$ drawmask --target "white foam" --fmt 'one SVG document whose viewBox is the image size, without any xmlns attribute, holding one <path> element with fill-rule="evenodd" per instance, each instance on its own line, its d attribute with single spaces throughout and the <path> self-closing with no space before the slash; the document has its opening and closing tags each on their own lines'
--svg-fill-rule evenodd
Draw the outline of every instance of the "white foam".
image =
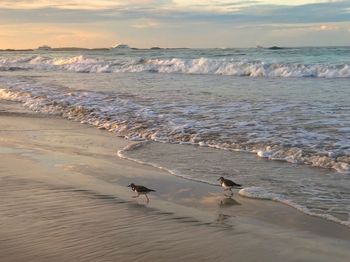
<svg viewBox="0 0 350 262">
<path fill-rule="evenodd" d="M 281 199 L 281 196 L 277 194 L 272 193 L 261 187 L 247 187 L 240 190 L 238 191 L 239 195 L 246 197 L 259 199 L 266 200 L 276 200 Z"/>
<path fill-rule="evenodd" d="M 220 135 L 228 136 L 224 132 L 231 131 L 217 128 L 217 119 L 213 119 L 214 123 L 212 128 L 207 121 L 201 123 L 179 118 L 174 114 L 159 116 L 152 108 L 138 104 L 126 99 L 121 99 L 116 96 L 111 99 L 109 95 L 96 92 L 63 92 L 59 90 L 46 88 L 30 83 L 17 82 L 12 80 L 6 83 L 12 88 L 0 90 L 0 98 L 22 102 L 26 106 L 33 110 L 53 114 L 59 114 L 70 119 L 90 124 L 99 128 L 108 130 L 131 140 L 152 140 L 162 142 L 185 143 L 211 147 L 224 150 L 254 152 L 260 157 L 294 163 L 302 163 L 325 168 L 332 168 L 342 173 L 350 173 L 350 157 L 345 154 L 330 153 L 322 151 L 309 154 L 304 153 L 303 149 L 298 147 L 269 146 L 261 147 L 267 140 L 263 136 L 252 139 L 245 143 L 220 142 Z M 252 127 L 261 128 L 260 124 L 255 121 L 246 122 L 242 121 L 237 123 L 235 131 L 245 135 L 252 132 Z M 301 144 L 306 143 L 321 141 L 320 136 L 303 132 L 300 136 L 307 136 Z M 209 138 L 212 133 L 218 136 L 218 140 Z M 271 130 L 270 136 L 274 134 L 275 130 Z M 278 136 L 274 142 L 278 142 Z M 185 110 L 195 110 L 190 108 Z M 258 133 L 253 133 L 254 137 Z M 339 144 L 339 149 L 343 145 Z"/>
<path fill-rule="evenodd" d="M 107 59 L 102 57 L 96 58 L 92 58 L 80 55 L 69 57 L 54 57 L 40 55 L 27 57 L 0 58 L 0 68 L 8 68 L 48 70 L 54 71 L 61 70 L 78 72 L 95 73 L 130 72 L 146 72 L 169 73 L 196 74 L 208 74 L 257 77 L 305 77 L 328 78 L 350 78 L 350 64 L 339 65 L 319 64 L 274 63 L 267 63 L 260 61 L 239 60 L 231 58 L 224 58 L 220 59 L 208 58 L 186 59 L 181 58 L 161 59 L 124 59 L 119 58 Z"/>
<path fill-rule="evenodd" d="M 258 156 L 262 158 L 267 158 L 271 157 L 272 153 L 271 151 L 258 150 L 257 153 Z"/>
</svg>

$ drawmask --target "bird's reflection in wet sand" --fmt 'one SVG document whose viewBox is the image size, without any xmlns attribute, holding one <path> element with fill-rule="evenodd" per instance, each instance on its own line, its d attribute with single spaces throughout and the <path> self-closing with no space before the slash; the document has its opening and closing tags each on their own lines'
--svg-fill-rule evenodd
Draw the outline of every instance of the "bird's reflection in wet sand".
<svg viewBox="0 0 350 262">
<path fill-rule="evenodd" d="M 216 223 L 220 224 L 222 226 L 230 228 L 233 228 L 232 220 L 229 220 L 234 217 L 232 214 L 228 214 L 227 212 L 224 213 L 222 209 L 240 205 L 242 205 L 241 204 L 230 196 L 230 197 L 225 196 L 225 197 L 219 200 L 218 205 L 220 209 L 219 208 L 218 217 L 217 215 Z"/>
<path fill-rule="evenodd" d="M 222 199 L 221 199 L 219 203 L 220 208 L 230 207 L 233 206 L 237 205 L 241 205 L 240 203 L 231 197 L 226 197 Z"/>
<path fill-rule="evenodd" d="M 221 213 L 219 213 L 217 217 L 216 221 L 218 224 L 223 225 L 228 227 L 232 227 L 232 224 L 231 226 L 229 222 L 229 218 L 232 218 L 230 217 L 232 216 Z"/>
</svg>

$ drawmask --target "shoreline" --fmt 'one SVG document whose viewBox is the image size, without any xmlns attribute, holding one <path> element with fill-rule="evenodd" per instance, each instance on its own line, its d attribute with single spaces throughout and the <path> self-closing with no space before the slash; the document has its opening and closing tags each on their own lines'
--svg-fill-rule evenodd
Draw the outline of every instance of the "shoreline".
<svg viewBox="0 0 350 262">
<path fill-rule="evenodd" d="M 268 261 L 280 256 L 289 262 L 303 258 L 307 261 L 346 261 L 348 248 L 350 247 L 350 230 L 345 226 L 323 219 L 306 215 L 290 207 L 272 201 L 248 199 L 235 194 L 233 198 L 224 198 L 221 188 L 172 176 L 162 170 L 117 158 L 117 152 L 132 143 L 103 130 L 53 116 L 36 113 L 23 108 L 18 103 L 1 100 L 0 105 L 0 155 L 4 162 L 1 166 L 0 173 L 4 194 L 13 193 L 12 198 L 8 196 L 6 200 L 15 204 L 11 206 L 2 199 L 0 211 L 3 215 L 1 225 L 13 225 L 2 231 L 10 240 L 11 245 L 23 243 L 27 244 L 44 234 L 48 243 L 38 243 L 37 255 L 45 261 L 44 247 L 50 246 L 49 250 L 62 254 L 64 248 L 55 247 L 51 234 L 58 235 L 65 231 L 60 223 L 44 230 L 35 232 L 39 228 L 31 228 L 23 218 L 34 217 L 34 213 L 42 204 L 33 200 L 28 204 L 34 211 L 28 209 L 20 216 L 21 210 L 17 202 L 24 190 L 29 190 L 28 185 L 33 185 L 30 190 L 34 195 L 45 190 L 45 198 L 53 198 L 52 202 L 64 211 L 70 200 L 78 207 L 84 206 L 83 210 L 90 210 L 91 206 L 106 214 L 103 226 L 97 225 L 96 237 L 92 234 L 94 227 L 85 232 L 79 232 L 76 227 L 80 223 L 102 219 L 93 209 L 84 216 L 76 213 L 67 236 L 62 237 L 58 243 L 66 243 L 70 232 L 76 232 L 75 242 L 86 248 L 102 238 L 108 237 L 108 232 L 135 234 L 131 221 L 136 220 L 142 224 L 138 229 L 145 233 L 150 239 L 157 239 L 170 231 L 168 242 L 178 245 L 176 250 L 167 245 L 169 253 L 183 252 L 184 258 L 191 258 L 190 252 L 195 251 L 197 260 L 208 261 L 219 255 L 221 261 L 230 261 L 230 257 L 220 255 L 221 246 L 232 248 L 231 252 L 237 252 L 238 260 L 253 261 L 261 257 Z M 154 261 L 165 261 L 163 256 L 156 260 L 159 251 L 157 246 L 149 246 L 145 243 L 136 244 L 145 253 L 146 257 L 131 256 L 125 251 L 132 250 L 136 240 L 126 239 L 120 244 L 126 253 L 115 253 L 112 247 L 108 250 L 96 250 L 93 256 L 104 252 L 106 261 L 108 256 L 125 261 L 136 257 L 141 261 L 153 258 Z M 132 182 L 148 186 L 158 191 L 150 196 L 150 204 L 146 206 L 143 198 L 132 200 L 133 193 L 125 186 Z M 50 209 L 46 215 L 41 217 L 35 222 L 46 226 L 59 216 L 65 217 L 65 212 Z M 20 261 L 20 255 L 26 253 L 27 249 L 18 247 L 17 253 L 7 254 L 3 244 L 0 253 L 11 260 Z M 109 208 L 115 208 L 103 202 L 108 199 L 121 202 L 123 213 L 114 212 Z M 69 250 L 72 257 L 79 261 L 90 261 L 74 249 L 74 245 Z M 192 249 L 186 246 L 186 237 L 197 239 Z M 208 249 L 208 255 L 197 253 L 210 243 L 216 248 Z M 180 236 L 175 233 L 183 226 L 187 229 Z M 208 243 L 208 232 L 214 233 L 214 240 Z M 113 224 L 113 218 L 123 223 L 123 227 Z M 238 241 L 237 246 L 233 247 L 230 241 Z M 16 224 L 21 226 L 21 235 L 16 228 Z M 8 192 L 5 185 L 11 185 L 12 190 Z M 94 196 L 93 202 L 88 201 L 90 194 Z M 292 250 L 296 248 L 302 249 L 297 254 Z M 107 239 L 105 245 L 110 244 L 113 239 Z M 156 230 L 158 224 L 162 225 L 160 230 Z M 160 246 L 168 244 L 158 242 Z M 67 216 L 66 221 L 72 221 Z M 85 238 L 88 244 L 81 240 Z"/>
<path fill-rule="evenodd" d="M 299 204 L 274 193 L 271 193 L 262 188 L 258 186 L 251 185 L 237 191 L 239 197 L 248 198 L 246 199 L 263 200 L 270 201 L 290 207 L 306 215 L 315 217 L 330 221 L 344 226 L 350 228 L 349 221 L 342 220 L 334 216 L 327 214 L 322 214 L 316 213 L 311 210 L 305 206 Z M 190 181 L 201 183 L 212 186 L 219 186 L 218 184 L 211 181 L 205 180 L 200 180 L 189 177 L 175 170 L 173 170 L 168 167 L 159 165 L 154 162 L 147 161 L 143 159 L 135 158 L 132 155 L 139 150 L 144 150 L 145 147 L 147 152 L 151 153 L 149 149 L 146 148 L 150 146 L 154 149 L 151 144 L 159 144 L 158 142 L 148 141 L 143 141 L 141 142 L 132 142 L 124 148 L 118 151 L 118 156 L 123 159 L 135 162 L 136 163 L 153 167 L 164 171 L 173 176 Z M 163 151 L 173 151 L 174 147 L 179 147 L 192 146 L 190 145 L 184 145 L 160 143 L 160 145 L 155 148 L 164 147 L 168 148 Z M 242 154 L 239 152 L 230 152 L 237 158 L 243 161 L 250 153 Z M 250 156 L 248 161 L 253 161 Z M 234 165 L 237 161 L 232 163 Z"/>
</svg>

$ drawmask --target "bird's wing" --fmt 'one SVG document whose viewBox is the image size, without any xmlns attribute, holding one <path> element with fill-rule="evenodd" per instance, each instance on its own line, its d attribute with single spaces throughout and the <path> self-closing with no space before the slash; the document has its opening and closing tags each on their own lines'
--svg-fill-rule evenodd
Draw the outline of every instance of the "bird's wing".
<svg viewBox="0 0 350 262">
<path fill-rule="evenodd" d="M 136 189 L 138 192 L 146 192 L 155 191 L 155 190 L 147 188 L 148 187 L 142 186 L 137 186 Z"/>
<path fill-rule="evenodd" d="M 225 183 L 229 186 L 231 186 L 234 187 L 232 186 L 241 187 L 241 185 L 234 182 L 230 180 L 226 180 Z"/>
</svg>

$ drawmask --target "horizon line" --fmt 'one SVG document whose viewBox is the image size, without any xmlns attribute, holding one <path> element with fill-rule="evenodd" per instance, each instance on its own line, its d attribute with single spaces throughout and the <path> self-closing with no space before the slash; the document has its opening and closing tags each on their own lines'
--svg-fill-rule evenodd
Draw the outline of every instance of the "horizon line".
<svg viewBox="0 0 350 262">
<path fill-rule="evenodd" d="M 153 50 L 162 49 L 261 49 L 278 48 L 282 49 L 299 48 L 314 48 L 337 47 L 350 47 L 350 45 L 313 45 L 315 46 L 309 45 L 283 46 L 278 45 L 266 46 L 256 45 L 255 47 L 249 46 L 251 47 L 162 47 L 158 46 L 146 47 L 131 47 L 125 48 L 103 47 L 87 47 L 71 46 L 53 47 L 47 46 L 47 49 L 40 49 L 41 46 L 34 48 L 0 48 L 1 51 L 61 51 L 57 49 L 69 49 L 92 50 L 144 50 L 155 49 Z"/>
</svg>

